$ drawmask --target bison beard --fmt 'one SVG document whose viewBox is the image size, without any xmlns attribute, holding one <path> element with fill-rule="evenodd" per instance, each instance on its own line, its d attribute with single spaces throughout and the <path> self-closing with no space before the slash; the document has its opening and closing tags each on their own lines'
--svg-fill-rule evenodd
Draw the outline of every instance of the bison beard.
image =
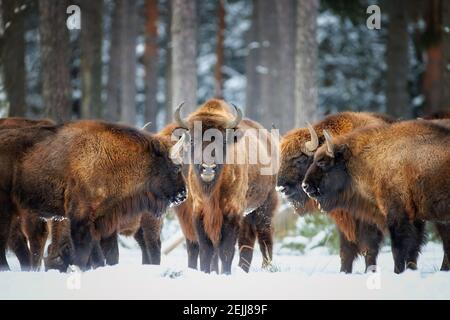
<svg viewBox="0 0 450 320">
<path fill-rule="evenodd" d="M 319 211 L 316 205 L 302 189 L 301 184 L 308 168 L 313 160 L 313 155 L 317 148 L 324 142 L 323 129 L 329 130 L 335 135 L 345 134 L 362 127 L 387 124 L 393 122 L 393 120 L 381 114 L 362 112 L 341 112 L 327 117 L 313 126 L 308 124 L 307 128 L 294 129 L 284 136 L 281 143 L 281 165 L 278 175 L 278 188 L 294 207 L 299 214 Z M 345 210 L 333 210 L 328 213 L 336 224 L 340 237 L 341 272 L 351 273 L 354 259 L 360 254 L 364 256 L 367 270 L 370 266 L 375 265 L 380 245 L 383 239 L 383 232 L 386 228 L 384 221 L 373 220 L 369 217 L 355 218 L 353 214 Z"/>
<path fill-rule="evenodd" d="M 52 217 L 53 216 L 67 216 L 70 220 L 70 232 L 75 250 L 74 263 L 82 268 L 86 268 L 92 250 L 104 236 L 112 234 L 118 230 L 121 219 L 133 216 L 148 210 L 158 215 L 162 213 L 171 202 L 182 200 L 185 196 L 184 183 L 179 172 L 179 167 L 173 164 L 169 157 L 170 142 L 166 138 L 158 137 L 123 126 L 96 121 L 79 121 L 63 125 L 55 136 L 36 144 L 26 155 L 18 168 L 13 193 L 17 202 L 22 209 L 26 209 L 29 215 Z M 62 256 L 63 261 L 71 260 L 66 256 Z"/>
<path fill-rule="evenodd" d="M 227 274 L 231 273 L 231 265 L 240 228 L 244 225 L 250 232 L 242 232 L 240 238 L 241 254 L 240 266 L 247 271 L 251 262 L 251 257 L 248 253 L 247 247 L 252 249 L 257 236 L 264 255 L 266 264 L 270 262 L 272 257 L 272 231 L 271 220 L 277 204 L 276 195 L 273 191 L 276 182 L 274 176 L 262 176 L 259 171 L 260 167 L 256 165 L 240 165 L 215 163 L 202 165 L 196 164 L 190 165 L 186 178 L 192 200 L 192 208 L 193 224 L 195 228 L 196 239 L 188 239 L 189 266 L 196 266 L 196 253 L 200 255 L 200 269 L 205 272 L 210 272 L 216 253 L 222 262 L 222 272 Z M 224 101 L 213 99 L 206 102 L 185 120 L 180 117 L 180 106 L 174 114 L 178 125 L 192 132 L 194 121 L 201 121 L 203 132 L 210 128 L 219 129 L 225 137 L 226 129 L 239 129 L 244 131 L 248 129 L 263 129 L 259 124 L 247 119 L 241 120 L 242 114 L 235 108 L 236 116 L 233 115 L 233 110 Z M 239 152 L 247 155 L 247 150 L 235 140 L 233 144 L 239 147 Z M 251 210 L 248 218 L 244 219 L 244 211 Z M 268 135 L 269 142 L 273 143 L 272 137 Z M 203 171 L 208 173 L 207 180 Z M 212 171 L 215 176 L 210 180 Z M 198 250 L 195 241 L 198 240 Z"/>
<path fill-rule="evenodd" d="M 356 212 L 367 211 L 375 218 L 386 219 L 391 234 L 396 273 L 405 269 L 405 257 L 411 256 L 415 259 L 415 253 L 423 240 L 423 220 L 448 220 L 450 216 L 447 208 L 450 202 L 448 188 L 450 159 L 448 153 L 450 140 L 450 132 L 444 127 L 424 121 L 406 121 L 388 126 L 362 129 L 347 135 L 328 140 L 326 144 L 319 148 L 314 157 L 314 162 L 308 170 L 304 182 L 307 186 L 311 196 L 317 199 L 324 209 L 329 210 L 340 208 Z"/>
</svg>

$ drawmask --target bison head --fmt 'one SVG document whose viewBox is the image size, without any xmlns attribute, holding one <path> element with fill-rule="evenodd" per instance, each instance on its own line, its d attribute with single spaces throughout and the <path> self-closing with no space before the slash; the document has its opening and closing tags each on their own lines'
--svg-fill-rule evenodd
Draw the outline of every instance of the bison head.
<svg viewBox="0 0 450 320">
<path fill-rule="evenodd" d="M 318 201 L 320 209 L 330 211 L 342 206 L 343 201 L 348 193 L 350 185 L 350 176 L 347 169 L 347 162 L 350 155 L 350 151 L 347 145 L 343 144 L 334 144 L 331 135 L 324 129 L 324 134 L 326 143 L 319 147 L 314 156 L 314 161 L 308 169 L 302 184 L 303 191 L 310 197 Z"/>
<path fill-rule="evenodd" d="M 181 118 L 181 109 L 183 104 L 179 105 L 174 114 L 175 121 L 182 130 L 185 130 L 188 140 L 187 146 L 190 151 L 188 155 L 191 171 L 195 176 L 199 183 L 206 192 L 210 192 L 220 179 L 230 148 L 237 142 L 240 137 L 238 127 L 242 119 L 242 113 L 237 107 L 233 105 L 236 115 L 233 117 L 227 104 L 222 101 L 213 99 L 207 102 L 194 113 L 190 115 L 188 119 Z"/>
<path fill-rule="evenodd" d="M 313 161 L 313 156 L 315 151 L 319 145 L 319 139 L 315 131 L 311 125 L 307 122 L 307 128 L 298 129 L 286 134 L 281 143 L 281 165 L 278 174 L 277 188 L 294 206 L 297 212 L 303 213 L 306 203 L 309 199 L 302 189 L 301 184 L 308 168 Z"/>
<path fill-rule="evenodd" d="M 176 149 L 185 142 L 183 136 L 178 143 L 173 146 L 167 137 L 157 136 L 153 136 L 150 145 L 151 150 L 150 175 L 148 190 L 150 192 L 149 197 L 153 196 L 155 201 L 159 203 L 155 208 L 151 208 L 153 212 L 162 212 L 168 204 L 173 205 L 177 205 L 184 201 L 187 195 L 184 180 L 181 173 L 181 165 L 172 159 L 170 155 L 171 147 Z"/>
</svg>

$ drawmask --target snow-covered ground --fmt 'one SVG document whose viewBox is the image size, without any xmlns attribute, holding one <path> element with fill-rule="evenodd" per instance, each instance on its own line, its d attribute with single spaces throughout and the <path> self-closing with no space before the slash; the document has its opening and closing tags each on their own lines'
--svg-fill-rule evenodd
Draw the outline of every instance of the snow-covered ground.
<svg viewBox="0 0 450 320">
<path fill-rule="evenodd" d="M 20 272 L 18 262 L 12 254 L 8 257 L 13 271 L 0 273 L 0 299 L 450 299 L 450 273 L 438 272 L 443 255 L 440 244 L 428 244 L 420 258 L 418 271 L 408 271 L 400 275 L 394 275 L 391 254 L 388 248 L 384 248 L 379 257 L 380 274 L 365 274 L 363 260 L 359 258 L 354 268 L 354 275 L 339 274 L 339 255 L 329 255 L 324 248 L 313 250 L 306 255 L 286 255 L 276 254 L 274 258 L 274 266 L 270 272 L 259 268 L 262 259 L 259 253 L 255 256 L 251 273 L 246 274 L 236 267 L 236 258 L 232 276 L 210 275 L 186 268 L 187 260 L 185 250 L 182 245 L 167 256 L 163 256 L 161 266 L 140 266 L 140 251 L 129 238 L 125 242 L 132 245 L 130 249 L 120 248 L 120 264 L 82 273 L 63 274 L 55 271 L 47 272 Z"/>
</svg>

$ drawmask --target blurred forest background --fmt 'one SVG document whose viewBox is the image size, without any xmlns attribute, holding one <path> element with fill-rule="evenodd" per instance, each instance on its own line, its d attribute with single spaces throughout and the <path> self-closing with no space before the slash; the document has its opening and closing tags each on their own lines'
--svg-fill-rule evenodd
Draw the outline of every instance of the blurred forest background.
<svg viewBox="0 0 450 320">
<path fill-rule="evenodd" d="M 440 0 L 157 0 L 0 0 L 0 116 L 49 117 L 59 122 L 84 118 L 106 119 L 140 126 L 151 121 L 151 131 L 159 130 L 172 119 L 172 112 L 180 102 L 185 101 L 185 112 L 191 111 L 208 98 L 221 97 L 241 107 L 246 115 L 268 127 L 273 123 L 284 133 L 294 127 L 303 126 L 306 120 L 314 121 L 327 114 L 345 110 L 384 112 L 398 118 L 412 118 L 450 108 L 450 1 Z M 315 216 L 306 220 L 281 222 L 285 224 L 297 224 L 297 228 L 279 228 L 285 233 L 310 232 L 310 225 L 327 225 L 327 218 Z M 381 8 L 381 29 L 370 30 L 366 24 L 368 6 L 374 4 Z M 68 29 L 66 23 L 72 14 L 65 12 L 70 5 L 77 5 L 81 10 L 81 29 Z M 332 242 L 337 236 L 330 231 L 313 243 Z M 305 244 L 298 244 L 300 249 L 312 243 Z"/>
</svg>

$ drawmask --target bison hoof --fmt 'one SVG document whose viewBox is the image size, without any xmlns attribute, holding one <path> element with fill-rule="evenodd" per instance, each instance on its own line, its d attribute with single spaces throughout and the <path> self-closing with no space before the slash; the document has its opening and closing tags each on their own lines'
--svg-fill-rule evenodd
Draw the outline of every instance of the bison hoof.
<svg viewBox="0 0 450 320">
<path fill-rule="evenodd" d="M 413 270 L 417 270 L 418 268 L 416 263 L 414 262 L 408 262 L 406 268 L 407 266 L 407 269 Z"/>
</svg>

